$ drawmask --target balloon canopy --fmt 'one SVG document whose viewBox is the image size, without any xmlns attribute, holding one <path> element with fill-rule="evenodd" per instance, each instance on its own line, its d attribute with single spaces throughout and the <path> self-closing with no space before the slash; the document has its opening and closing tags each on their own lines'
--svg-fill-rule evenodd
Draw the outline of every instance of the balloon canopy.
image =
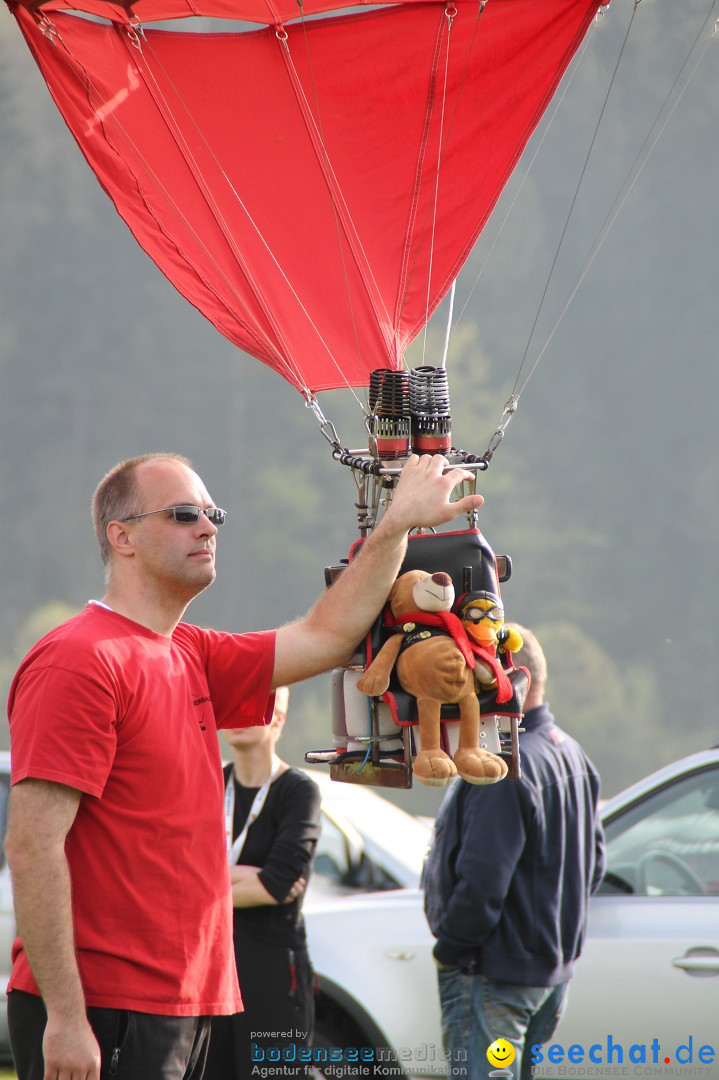
<svg viewBox="0 0 719 1080">
<path fill-rule="evenodd" d="M 423 0 L 372 7 L 319 0 L 75 0 L 8 0 L 59 109 L 90 165 L 140 244 L 184 296 L 236 345 L 268 364 L 306 394 L 337 387 L 367 385 L 373 368 L 402 368 L 404 351 L 439 304 L 469 253 L 597 9 L 597 0 Z M 147 25 L 190 16 L 250 21 L 261 28 L 218 23 L 198 31 Z"/>
</svg>

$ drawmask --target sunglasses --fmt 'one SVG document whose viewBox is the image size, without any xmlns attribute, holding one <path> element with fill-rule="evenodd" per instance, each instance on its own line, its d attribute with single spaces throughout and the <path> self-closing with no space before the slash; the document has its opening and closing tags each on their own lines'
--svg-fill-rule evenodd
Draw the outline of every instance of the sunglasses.
<svg viewBox="0 0 719 1080">
<path fill-rule="evenodd" d="M 217 507 L 210 507 L 204 508 L 183 504 L 134 515 L 120 520 L 126 522 L 137 520 L 155 514 L 168 512 L 173 514 L 174 521 L 183 524 L 195 524 L 203 513 L 214 526 L 219 527 L 225 523 L 227 512 Z"/>
</svg>

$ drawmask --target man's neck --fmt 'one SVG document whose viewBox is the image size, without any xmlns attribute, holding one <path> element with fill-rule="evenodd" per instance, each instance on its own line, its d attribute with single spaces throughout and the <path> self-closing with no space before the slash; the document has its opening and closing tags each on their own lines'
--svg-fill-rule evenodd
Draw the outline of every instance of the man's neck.
<svg viewBox="0 0 719 1080">
<path fill-rule="evenodd" d="M 165 597 L 160 599 L 142 594 L 133 594 L 109 584 L 101 602 L 116 612 L 158 634 L 170 637 L 183 616 L 188 604 Z"/>
<path fill-rule="evenodd" d="M 526 712 L 544 704 L 544 693 L 533 693 L 531 688 L 524 703 L 524 711 Z"/>
</svg>

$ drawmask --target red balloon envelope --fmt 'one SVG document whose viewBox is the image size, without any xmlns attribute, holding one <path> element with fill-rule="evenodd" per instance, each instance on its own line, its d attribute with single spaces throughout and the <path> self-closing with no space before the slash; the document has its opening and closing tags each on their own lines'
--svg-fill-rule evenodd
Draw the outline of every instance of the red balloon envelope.
<svg viewBox="0 0 719 1080">
<path fill-rule="evenodd" d="M 317 17 L 317 13 L 349 6 L 324 0 L 297 5 L 293 0 L 140 0 L 136 2 L 8 0 L 57 104 L 94 172 L 143 248 L 179 290 L 231 341 L 277 370 L 305 394 L 346 385 L 366 385 L 372 368 L 403 366 L 403 352 L 437 306 L 465 260 L 596 11 L 598 0 L 505 0 L 399 3 Z M 144 28 L 145 24 L 192 14 L 267 24 L 247 31 L 221 23 L 217 33 Z"/>
</svg>

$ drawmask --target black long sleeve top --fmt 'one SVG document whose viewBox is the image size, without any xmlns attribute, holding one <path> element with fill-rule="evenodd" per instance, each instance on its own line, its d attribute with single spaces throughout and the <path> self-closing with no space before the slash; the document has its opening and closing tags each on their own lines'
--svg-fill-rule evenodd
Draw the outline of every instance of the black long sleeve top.
<svg viewBox="0 0 719 1080">
<path fill-rule="evenodd" d="M 301 770 L 290 768 L 279 776 L 271 785 L 262 811 L 250 827 L 238 863 L 262 868 L 258 877 L 263 885 L 279 904 L 234 908 L 234 941 L 244 937 L 292 947 L 302 947 L 306 941 L 301 897 L 289 904 L 282 903 L 294 882 L 301 876 L 309 880 L 315 850 L 320 832 L 320 793 L 316 784 Z M 235 805 L 233 827 L 233 839 L 241 833 L 258 788 L 245 788 L 233 776 L 235 787 Z M 225 783 L 231 771 L 231 765 L 225 768 Z"/>
</svg>

